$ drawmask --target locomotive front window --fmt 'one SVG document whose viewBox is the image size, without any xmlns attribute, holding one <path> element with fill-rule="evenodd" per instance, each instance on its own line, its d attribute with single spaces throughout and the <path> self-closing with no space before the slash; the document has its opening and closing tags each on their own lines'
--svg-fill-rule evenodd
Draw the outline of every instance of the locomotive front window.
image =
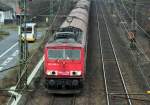
<svg viewBox="0 0 150 105">
<path fill-rule="evenodd" d="M 80 58 L 80 50 L 76 50 L 64 49 L 49 49 L 48 52 L 48 58 L 51 59 L 60 59 L 73 60 L 79 60 Z"/>
<path fill-rule="evenodd" d="M 65 50 L 65 59 L 69 60 L 70 59 L 75 60 L 79 60 L 80 58 L 80 50 Z"/>
<path fill-rule="evenodd" d="M 26 31 L 26 33 L 31 33 L 32 31 L 32 27 L 26 27 L 26 29 L 25 31 L 25 28 L 22 28 L 22 31 L 25 32 Z"/>
</svg>

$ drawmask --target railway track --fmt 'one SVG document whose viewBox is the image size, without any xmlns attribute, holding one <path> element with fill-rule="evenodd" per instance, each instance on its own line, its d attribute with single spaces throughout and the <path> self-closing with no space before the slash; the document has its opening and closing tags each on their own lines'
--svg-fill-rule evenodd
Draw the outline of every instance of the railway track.
<svg viewBox="0 0 150 105">
<path fill-rule="evenodd" d="M 110 32 L 107 23 L 106 18 L 103 11 L 102 7 L 99 5 L 97 5 L 101 3 L 96 3 L 96 7 L 97 16 L 97 20 L 99 33 L 97 37 L 99 40 L 98 44 L 100 49 L 102 61 L 103 69 L 104 78 L 105 82 L 105 89 L 106 95 L 107 105 L 132 105 L 125 82 L 123 75 L 118 62 L 118 58 L 117 58 L 115 50 L 110 36 Z"/>
<path fill-rule="evenodd" d="M 131 49 L 131 52 L 134 58 L 134 60 L 138 62 L 137 58 L 138 56 L 139 58 L 138 59 L 142 59 L 140 57 L 143 56 L 144 58 L 144 63 L 142 61 L 142 64 L 148 63 L 150 62 L 150 58 L 145 54 L 144 49 L 142 49 L 142 47 L 138 42 L 138 40 L 135 44 L 136 46 L 136 50 L 132 51 Z M 143 77 L 147 88 L 150 88 L 150 84 L 149 84 L 148 80 L 143 72 L 141 67 L 140 64 L 137 64 L 139 70 L 142 76 Z M 129 31 L 126 25 L 122 24 L 122 27 L 121 27 L 127 34 Z M 123 17 L 123 19 L 122 18 L 118 12 L 118 15 L 121 20 L 122 19 L 124 21 L 125 21 Z"/>
<path fill-rule="evenodd" d="M 131 56 L 132 54 L 133 62 L 136 62 L 134 67 L 133 68 L 135 68 L 135 72 L 134 69 L 132 69 L 132 72 L 134 72 L 133 78 L 135 74 L 135 76 L 139 79 L 136 80 L 136 84 L 137 86 L 132 86 L 133 88 L 131 89 L 130 87 L 130 94 L 131 92 L 138 93 L 142 93 L 148 89 L 149 89 L 149 87 L 148 78 L 146 77 L 149 71 L 146 69 L 148 69 L 147 64 L 149 62 L 149 58 L 148 57 L 145 53 L 144 50 L 140 44 L 140 43 L 137 42 L 140 40 L 136 40 L 138 41 L 134 44 L 137 46 L 135 50 L 130 50 Z M 135 105 L 149 105 L 148 99 L 148 95 L 144 94 L 146 95 L 132 95 L 131 93 L 130 98 L 131 96 L 134 104 Z M 129 43 L 127 37 L 126 37 L 128 32 L 131 31 L 128 28 L 127 24 L 120 24 L 119 27 L 122 30 L 118 33 L 124 34 L 123 37 L 124 42 Z M 119 19 L 121 20 L 119 21 L 127 21 L 124 18 L 119 12 L 117 8 L 116 3 L 114 3 L 115 5 L 114 7 Z M 135 90 L 135 87 L 137 87 L 137 89 L 138 89 L 138 84 L 140 89 L 141 90 L 137 90 L 139 91 Z M 142 85 L 141 83 L 140 81 L 142 81 Z M 127 80 L 129 79 L 128 77 Z M 116 31 L 115 33 L 117 33 Z"/>
<path fill-rule="evenodd" d="M 50 97 L 50 101 L 48 105 L 75 105 L 76 97 L 77 96 L 69 96 L 71 95 L 67 96 L 59 96 L 61 95 L 58 96 L 54 95 Z"/>
</svg>

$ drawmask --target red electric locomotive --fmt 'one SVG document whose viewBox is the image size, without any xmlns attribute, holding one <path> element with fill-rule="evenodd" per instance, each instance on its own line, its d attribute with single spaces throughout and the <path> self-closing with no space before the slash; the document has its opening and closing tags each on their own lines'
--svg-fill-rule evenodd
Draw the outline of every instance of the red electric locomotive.
<svg viewBox="0 0 150 105">
<path fill-rule="evenodd" d="M 73 9 L 65 21 L 61 26 L 58 32 L 55 33 L 52 41 L 49 42 L 45 47 L 45 52 L 44 50 L 45 56 L 44 65 L 45 85 L 48 89 L 50 93 L 57 93 L 61 94 L 72 93 L 79 93 L 81 90 L 83 86 L 83 82 L 85 78 L 86 67 L 86 63 L 87 37 L 88 17 L 89 13 L 90 3 L 88 0 L 80 0 L 77 4 L 75 9 Z"/>
</svg>

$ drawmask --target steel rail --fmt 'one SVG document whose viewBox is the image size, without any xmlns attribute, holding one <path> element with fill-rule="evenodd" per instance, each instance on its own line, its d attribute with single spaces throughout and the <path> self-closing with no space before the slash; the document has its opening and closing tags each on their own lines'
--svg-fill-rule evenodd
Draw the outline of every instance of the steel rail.
<svg viewBox="0 0 150 105">
<path fill-rule="evenodd" d="M 138 63 L 138 67 L 141 74 L 146 83 L 147 87 L 149 87 L 150 88 L 150 84 L 148 83 L 148 80 L 146 79 L 145 74 L 143 73 L 142 69 Z M 124 17 L 121 16 L 119 12 L 115 2 L 115 8 L 117 12 L 117 14 L 119 17 L 121 21 L 123 20 L 124 22 L 125 20 Z M 128 29 L 125 24 L 122 24 L 123 25 L 123 27 L 120 26 L 121 29 L 124 30 L 127 33 L 130 31 Z M 147 60 L 149 61 L 149 58 L 147 58 L 147 56 L 145 56 L 145 53 L 140 50 L 139 48 L 138 51 L 135 52 L 140 53 L 138 51 L 141 51 L 141 53 L 143 53 L 143 54 Z M 133 51 L 131 51 L 132 55 L 133 55 L 135 61 L 136 59 L 135 55 L 135 56 Z M 142 104 L 146 105 L 145 103 Z M 124 27 L 124 28 L 123 28 Z"/>
<path fill-rule="evenodd" d="M 117 12 L 117 14 L 121 21 L 124 20 L 122 21 L 127 21 L 124 19 L 125 18 L 121 16 L 116 5 L 116 3 L 114 3 L 115 7 L 115 9 Z M 138 52 L 139 50 L 141 54 L 142 53 L 145 57 L 145 58 L 147 61 L 148 63 L 150 60 L 150 58 L 146 55 L 144 51 L 143 52 L 144 48 L 143 50 L 141 46 L 141 48 L 142 49 L 138 48 Z M 129 31 L 125 24 L 123 24 L 125 30 L 128 34 Z M 142 46 L 139 44 L 134 43 L 137 44 L 135 45 Z M 138 24 L 137 23 L 137 25 L 138 25 Z M 141 29 L 142 29 L 142 28 L 141 27 Z M 143 31 L 144 31 L 144 30 L 143 29 Z"/>
<path fill-rule="evenodd" d="M 72 105 L 76 105 L 76 96 L 74 94 L 72 101 Z"/>
<path fill-rule="evenodd" d="M 128 91 L 126 86 L 125 81 L 123 77 L 123 75 L 120 68 L 118 61 L 118 60 L 115 49 L 114 48 L 114 44 L 113 46 L 112 40 L 110 36 L 110 31 L 108 27 L 106 19 L 102 8 L 100 8 L 102 12 L 102 16 L 104 20 L 104 22 L 106 26 L 108 35 L 109 35 L 109 38 L 113 52 L 113 54 L 115 58 L 117 65 L 118 69 L 121 79 L 121 81 L 123 85 L 124 90 L 126 93 L 127 98 L 129 105 L 132 105 L 130 98 L 128 94 Z M 103 54 L 102 43 L 101 38 L 99 33 L 100 42 L 101 52 L 102 57 L 103 69 L 105 84 L 106 91 L 107 97 L 107 104 L 110 105 L 110 101 L 109 96 L 108 87 L 106 75 L 105 67 L 104 64 L 105 66 L 103 57 L 104 55 Z M 99 20 L 97 19 L 98 22 L 98 27 L 99 29 L 98 29 L 100 32 L 100 25 Z M 98 9 L 97 11 L 96 9 L 97 13 L 97 17 L 98 18 Z M 97 5 L 96 3 L 96 7 L 97 9 Z"/>
<path fill-rule="evenodd" d="M 150 84 L 149 84 L 147 79 L 146 79 L 145 75 L 142 70 L 142 69 L 138 63 L 138 67 L 141 74 L 146 83 L 146 85 L 149 89 L 150 88 Z M 116 5 L 116 2 L 115 4 L 115 8 L 117 12 L 117 14 L 121 21 L 123 21 L 121 20 L 125 21 L 124 17 L 121 16 Z M 145 53 L 141 51 L 143 49 L 139 49 L 137 46 L 138 51 L 137 49 L 136 53 L 142 53 L 144 55 L 148 62 L 149 62 L 149 57 L 148 59 L 146 54 L 145 56 Z M 124 26 L 122 27 L 120 26 L 121 29 L 125 31 L 124 32 L 128 33 L 129 31 L 125 24 L 121 24 Z M 134 58 L 135 61 L 136 59 L 136 57 L 133 51 L 131 49 L 131 52 Z M 143 103 L 144 105 L 146 104 L 144 103 Z M 137 44 L 136 43 L 136 45 L 137 45 Z M 132 93 L 132 95 L 133 95 L 133 94 Z M 134 99 L 133 98 L 133 100 L 134 100 Z"/>
<path fill-rule="evenodd" d="M 127 8 L 123 2 L 122 0 L 121 1 L 121 3 L 124 9 L 130 18 L 133 20 L 132 17 Z M 136 24 L 138 27 L 137 28 L 141 29 L 143 32 L 144 33 L 150 38 L 148 33 L 136 22 Z M 117 4 L 115 3 L 114 3 L 115 5 Z M 118 8 L 117 7 L 117 9 L 118 9 Z"/>
<path fill-rule="evenodd" d="M 48 105 L 55 105 L 55 101 L 57 101 L 56 98 L 57 100 L 56 96 L 52 95 L 51 100 L 50 100 Z M 73 96 L 72 100 L 71 101 L 71 105 L 75 105 L 76 96 Z M 67 17 L 65 15 L 61 17 Z M 59 8 L 60 10 L 60 5 Z M 68 102 L 67 98 L 66 99 Z M 61 0 L 60 1 L 61 3 Z M 63 7 L 64 7 L 64 6 L 63 5 Z"/>
<path fill-rule="evenodd" d="M 102 64 L 103 70 L 102 68 L 104 77 L 105 90 L 106 94 L 107 105 L 110 105 L 109 96 L 108 88 L 106 76 L 105 66 L 103 65 L 105 65 L 104 62 L 104 58 L 105 57 L 101 56 L 102 58 Z M 101 35 L 100 26 L 100 22 L 98 18 L 98 8 L 96 3 L 95 2 L 96 8 L 95 6 L 96 10 L 96 17 L 98 29 L 98 36 L 97 40 L 98 38 L 100 42 L 98 44 L 100 48 L 100 52 L 102 56 L 103 55 L 103 50 L 101 38 L 100 33 Z"/>
<path fill-rule="evenodd" d="M 68 99 L 69 98 L 64 96 L 63 97 L 58 97 L 54 95 L 52 95 L 49 102 L 48 105 L 58 105 L 59 104 L 60 100 L 58 100 L 62 98 L 63 99 L 63 101 L 61 100 L 62 103 L 63 105 L 63 102 L 67 101 L 70 102 L 71 104 L 68 104 L 68 105 L 75 105 L 75 102 L 76 102 L 76 96 L 75 95 L 71 97 L 71 99 Z M 65 104 L 65 105 L 67 105 Z M 59 101 L 59 102 L 58 101 Z M 58 103 L 57 102 L 58 102 Z"/>
<path fill-rule="evenodd" d="M 62 0 L 59 0 L 59 6 L 57 10 L 56 14 L 53 18 L 52 24 L 48 27 L 49 31 L 55 23 L 55 22 L 58 17 L 58 15 L 61 9 L 61 6 Z M 9 105 L 13 97 L 13 95 L 11 95 L 11 97 L 8 102 L 7 105 Z M 42 42 L 44 41 L 45 37 L 44 35 L 44 39 L 43 37 Z M 32 100 L 30 100 L 31 102 L 32 105 Z M 35 54 L 34 52 L 33 56 Z M 30 60 L 29 58 L 28 62 Z M 32 57 L 32 56 L 31 55 L 31 57 Z M 43 60 L 42 61 L 43 63 Z M 22 96 L 22 95 L 21 94 L 21 96 Z M 50 104 L 50 103 L 49 102 L 49 104 Z M 16 104 L 15 103 L 15 105 L 16 105 Z"/>
<path fill-rule="evenodd" d="M 127 8 L 123 2 L 122 0 L 121 1 L 121 3 L 124 9 L 130 18 L 132 19 L 132 17 Z M 139 28 L 140 29 L 150 38 L 149 34 L 136 22 L 136 24 Z M 115 4 L 116 4 L 116 3 L 115 2 Z"/>
<path fill-rule="evenodd" d="M 116 61 L 118 68 L 121 78 L 125 91 L 126 92 L 129 104 L 130 105 L 132 105 L 132 102 L 131 102 L 129 94 L 127 88 L 124 77 L 123 76 L 121 69 L 119 64 L 118 59 L 114 46 L 112 42 L 112 39 L 110 35 L 111 35 L 110 32 L 109 26 L 108 26 L 107 22 L 106 17 L 102 8 L 101 6 L 102 15 L 103 15 L 106 26 L 109 37 L 109 39 L 111 43 L 113 51 Z"/>
<path fill-rule="evenodd" d="M 55 96 L 53 94 L 50 98 L 50 100 L 48 104 L 49 105 L 53 105 L 55 100 Z"/>
<path fill-rule="evenodd" d="M 142 69 L 139 64 L 138 67 L 142 76 L 144 79 L 146 83 L 147 87 L 149 87 L 150 89 L 150 85 L 147 79 L 146 78 L 146 77 L 142 71 Z M 117 10 L 117 6 L 116 9 L 118 15 L 120 19 L 121 20 L 126 20 L 122 17 L 121 16 Z M 123 30 L 126 30 L 124 31 L 128 33 L 129 31 L 125 25 L 123 24 L 124 29 L 121 27 Z M 144 54 L 145 58 L 149 61 L 149 58 L 146 58 L 148 57 Z M 142 53 L 143 53 L 140 49 L 136 48 L 139 50 L 136 52 L 139 53 L 138 51 L 140 51 Z M 130 51 L 132 52 L 132 55 L 134 55 L 133 52 L 134 51 Z M 134 59 L 136 59 L 135 56 L 134 57 Z M 124 19 L 122 19 L 122 18 L 123 18 Z"/>
</svg>

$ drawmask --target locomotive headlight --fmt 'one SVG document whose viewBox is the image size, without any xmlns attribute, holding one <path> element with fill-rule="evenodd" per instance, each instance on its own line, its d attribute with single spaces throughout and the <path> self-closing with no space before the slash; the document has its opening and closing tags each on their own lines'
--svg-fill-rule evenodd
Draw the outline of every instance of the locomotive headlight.
<svg viewBox="0 0 150 105">
<path fill-rule="evenodd" d="M 81 75 L 81 71 L 71 71 L 70 74 L 72 76 L 80 76 Z"/>
<path fill-rule="evenodd" d="M 81 71 L 76 71 L 76 75 L 80 76 L 81 75 Z"/>
<path fill-rule="evenodd" d="M 47 71 L 47 75 L 57 75 L 58 74 L 57 71 Z"/>
</svg>

